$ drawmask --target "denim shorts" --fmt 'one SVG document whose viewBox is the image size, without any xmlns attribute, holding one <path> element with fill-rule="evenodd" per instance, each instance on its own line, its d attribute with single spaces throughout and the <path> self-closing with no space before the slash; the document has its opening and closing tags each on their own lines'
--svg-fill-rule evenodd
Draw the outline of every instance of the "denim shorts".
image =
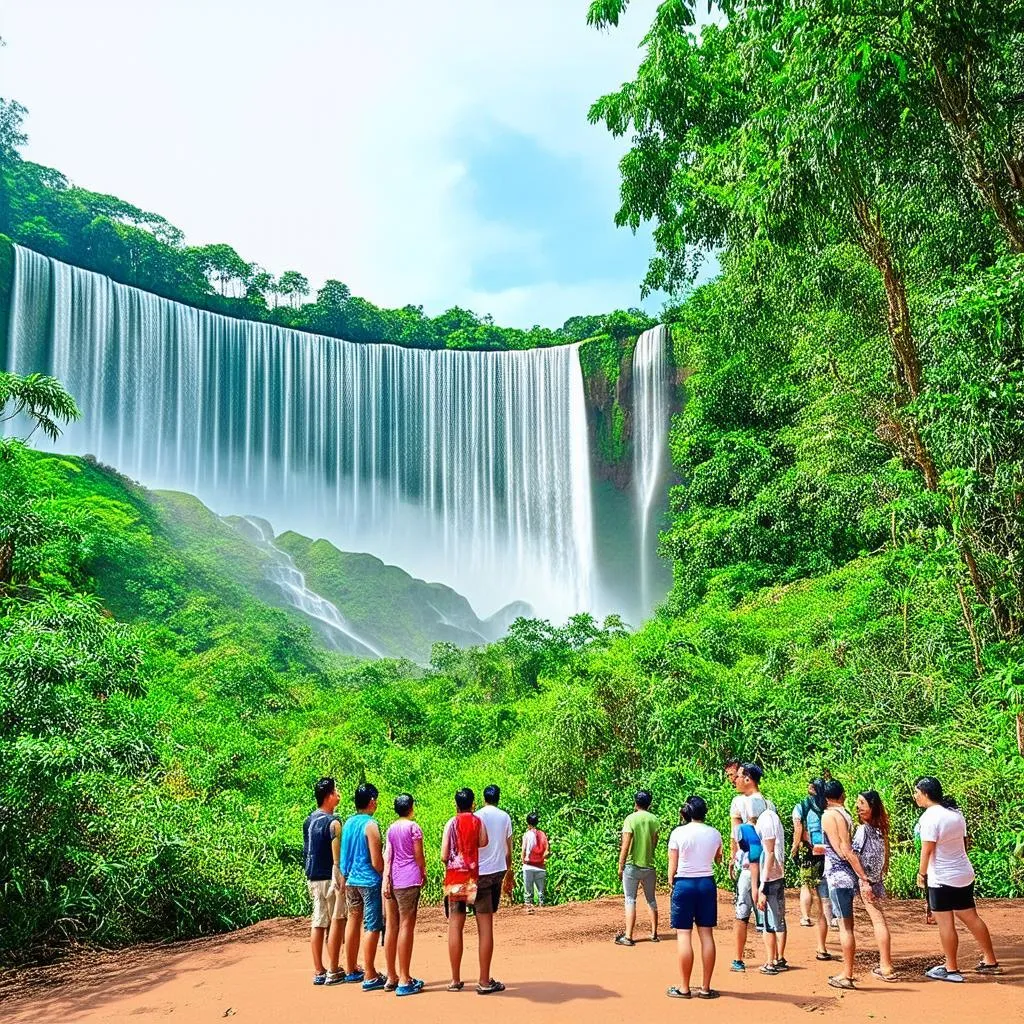
<svg viewBox="0 0 1024 1024">
<path fill-rule="evenodd" d="M 649 906 L 656 907 L 656 871 L 654 867 L 646 868 L 638 867 L 632 864 L 626 864 L 623 873 L 623 881 L 624 899 L 626 906 L 636 905 L 638 890 L 642 886 L 645 898 Z"/>
<path fill-rule="evenodd" d="M 717 889 L 712 875 L 694 878 L 676 878 L 672 888 L 671 901 L 671 927 L 681 931 L 689 931 L 693 926 L 713 928 L 717 926 Z"/>
<path fill-rule="evenodd" d="M 829 894 L 833 915 L 836 919 L 852 919 L 854 898 L 857 890 L 853 888 L 837 888 L 829 887 Z"/>
<path fill-rule="evenodd" d="M 766 899 L 765 922 L 764 927 L 767 933 L 784 933 L 786 929 L 785 908 L 785 882 L 784 877 L 764 884 L 764 891 Z"/>
<path fill-rule="evenodd" d="M 363 931 L 368 932 L 382 932 L 384 927 L 381 883 L 370 886 L 358 886 L 350 885 L 346 887 L 346 895 L 349 914 L 360 910 L 363 915 Z"/>
</svg>

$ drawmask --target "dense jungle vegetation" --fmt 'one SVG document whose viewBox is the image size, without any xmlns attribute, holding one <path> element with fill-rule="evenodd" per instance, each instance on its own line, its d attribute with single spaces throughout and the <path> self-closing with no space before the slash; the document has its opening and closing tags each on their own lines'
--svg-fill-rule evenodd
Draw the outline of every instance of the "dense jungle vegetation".
<svg viewBox="0 0 1024 1024">
<path fill-rule="evenodd" d="M 622 225 L 655 221 L 658 252 L 646 283 L 683 293 L 704 252 L 718 251 L 722 273 L 666 310 L 687 399 L 670 437 L 678 477 L 661 549 L 675 567 L 674 588 L 656 618 L 634 629 L 580 615 L 561 626 L 521 619 L 502 642 L 466 651 L 437 644 L 428 669 L 390 660 L 358 664 L 325 653 L 284 614 L 261 604 L 169 496 L 152 495 L 88 460 L 43 456 L 9 441 L 0 460 L 0 868 L 0 956 L 19 961 L 81 938 L 110 943 L 220 929 L 305 909 L 296 841 L 315 777 L 334 773 L 345 790 L 368 777 L 388 800 L 402 788 L 416 794 L 437 896 L 439 835 L 455 786 L 500 783 L 514 818 L 536 806 L 554 843 L 549 885 L 559 901 L 614 891 L 618 827 L 638 784 L 650 785 L 666 828 L 690 791 L 708 796 L 716 826 L 726 825 L 728 796 L 718 767 L 733 751 L 766 765 L 765 791 L 787 812 L 813 775 L 827 769 L 848 787 L 881 789 L 894 820 L 893 892 L 914 894 L 912 779 L 935 773 L 966 810 L 982 895 L 1024 895 L 1024 865 L 1013 853 L 1024 837 L 1022 532 L 1024 528 L 1024 3 L 764 0 L 722 4 L 728 19 L 692 35 L 692 4 L 663 0 L 647 38 L 637 78 L 596 102 L 590 117 L 632 141 L 622 165 Z M 76 412 L 53 383 L 0 377 L 0 402 L 31 406 L 51 430 Z M 597 0 L 590 20 L 611 27 L 624 15 L 625 0 Z"/>
</svg>

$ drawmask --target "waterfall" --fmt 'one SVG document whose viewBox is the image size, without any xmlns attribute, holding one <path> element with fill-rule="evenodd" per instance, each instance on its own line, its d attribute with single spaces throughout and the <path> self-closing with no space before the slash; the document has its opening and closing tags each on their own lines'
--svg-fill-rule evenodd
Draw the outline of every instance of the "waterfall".
<svg viewBox="0 0 1024 1024">
<path fill-rule="evenodd" d="M 668 465 L 667 437 L 672 401 L 671 365 L 668 352 L 668 329 L 664 326 L 657 326 L 641 334 L 635 346 L 632 365 L 633 421 L 633 481 L 639 536 L 638 560 L 640 601 L 645 614 L 649 613 L 661 596 L 652 585 L 652 564 L 656 564 L 657 519 L 660 511 Z"/>
<path fill-rule="evenodd" d="M 16 246 L 7 363 L 13 373 L 44 372 L 62 379 L 84 412 L 59 441 L 61 450 L 91 454 L 149 486 L 190 491 L 220 513 L 258 513 L 278 526 L 329 539 L 343 550 L 369 551 L 425 579 L 445 582 L 466 596 L 483 615 L 516 598 L 528 601 L 541 615 L 558 619 L 593 606 L 593 515 L 584 388 L 576 345 L 499 353 L 409 349 L 388 344 L 363 345 L 196 310 Z"/>
<path fill-rule="evenodd" d="M 274 534 L 265 521 L 245 515 L 238 523 L 238 528 L 267 554 L 268 559 L 264 569 L 267 580 L 273 585 L 287 605 L 307 617 L 332 649 L 364 657 L 383 657 L 384 653 L 365 638 L 359 635 L 334 604 L 307 587 L 304 574 L 298 569 L 290 555 L 274 545 Z"/>
</svg>

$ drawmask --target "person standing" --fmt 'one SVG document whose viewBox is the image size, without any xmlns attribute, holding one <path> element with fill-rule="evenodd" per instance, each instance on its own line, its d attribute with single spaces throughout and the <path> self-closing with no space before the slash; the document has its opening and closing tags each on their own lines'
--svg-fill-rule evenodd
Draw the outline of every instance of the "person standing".
<svg viewBox="0 0 1024 1024">
<path fill-rule="evenodd" d="M 461 964 L 464 947 L 464 932 L 469 906 L 473 905 L 477 920 L 478 934 L 481 930 L 481 916 L 486 917 L 488 928 L 491 923 L 490 915 L 481 915 L 478 903 L 479 860 L 480 850 L 488 844 L 488 835 L 484 823 L 474 814 L 475 796 L 471 789 L 463 788 L 455 793 L 456 814 L 445 826 L 441 848 L 441 858 L 445 867 L 444 896 L 445 913 L 448 919 L 448 943 L 452 978 L 447 990 L 455 992 L 463 990 L 464 984 L 461 978 Z M 505 987 L 489 978 L 489 972 L 482 969 L 477 990 L 481 995 L 501 990 Z"/>
<path fill-rule="evenodd" d="M 501 990 L 500 983 L 494 981 L 490 974 L 494 945 L 494 917 L 500 906 L 502 892 L 510 893 L 514 887 L 513 850 L 513 829 L 510 816 L 499 807 L 500 789 L 497 785 L 489 785 L 484 790 L 484 806 L 476 814 L 486 831 L 487 843 L 480 849 L 478 893 L 474 906 L 479 938 L 480 986 L 491 992 Z"/>
<path fill-rule="evenodd" d="M 635 945 L 633 937 L 636 914 L 636 903 L 638 892 L 642 886 L 651 916 L 651 942 L 658 942 L 658 910 L 656 896 L 656 876 L 654 855 L 657 845 L 660 824 L 656 816 L 650 812 L 652 796 L 648 790 L 639 790 L 635 795 L 634 811 L 624 819 L 619 856 L 618 873 L 623 886 L 625 911 L 625 930 L 615 937 L 616 944 L 631 947 Z"/>
<path fill-rule="evenodd" d="M 691 998 L 690 982 L 694 959 L 692 928 L 696 926 L 701 947 L 702 983 L 696 994 L 700 998 L 717 998 L 719 993 L 710 987 L 716 959 L 716 949 L 713 930 L 717 925 L 717 890 L 713 875 L 713 864 L 722 862 L 723 852 L 722 837 L 716 830 L 705 824 L 707 805 L 703 798 L 691 795 L 680 810 L 681 823 L 670 835 L 668 846 L 668 877 L 672 882 L 671 925 L 676 931 L 678 955 L 682 986 L 669 987 L 667 994 L 673 998 Z"/>
<path fill-rule="evenodd" d="M 375 956 L 383 927 L 382 888 L 383 859 L 382 840 L 378 824 L 374 818 L 379 795 L 376 787 L 369 783 L 361 783 L 354 792 L 355 813 L 346 820 L 341 834 L 340 871 L 345 880 L 348 921 L 346 931 L 346 973 L 344 981 L 348 983 L 362 982 L 364 992 L 385 988 L 386 978 L 375 968 Z M 357 967 L 360 946 L 365 967 Z"/>
<path fill-rule="evenodd" d="M 822 818 L 825 852 L 825 874 L 834 916 L 839 920 L 844 973 L 828 978 L 828 985 L 841 989 L 854 989 L 854 967 L 856 948 L 853 917 L 853 902 L 858 886 L 866 903 L 873 900 L 869 879 L 851 843 L 852 819 L 844 805 L 845 789 L 839 781 L 831 779 L 825 783 L 826 811 Z"/>
<path fill-rule="evenodd" d="M 958 964 L 958 939 L 955 921 L 959 920 L 971 933 L 982 950 L 983 958 L 975 968 L 977 973 L 989 975 L 1001 974 L 1001 967 L 996 957 L 988 927 L 977 912 L 974 894 L 975 872 L 968 856 L 966 822 L 955 801 L 945 796 L 940 782 L 935 777 L 921 777 L 915 783 L 914 802 L 925 811 L 920 818 L 921 851 L 917 885 L 927 889 L 929 905 L 937 921 L 946 962 L 927 970 L 926 976 L 934 980 L 960 982 L 964 980 Z"/>
<path fill-rule="evenodd" d="M 826 807 L 823 791 L 824 779 L 815 779 L 809 783 L 807 796 L 794 807 L 792 816 L 793 822 L 793 838 L 790 857 L 797 860 L 801 886 L 800 897 L 801 915 L 800 924 L 804 927 L 816 926 L 811 919 L 811 909 L 816 899 L 818 906 L 816 959 L 826 961 L 832 958 L 827 949 L 827 942 L 831 910 L 828 900 L 828 889 L 824 877 L 824 849 L 821 819 Z"/>
<path fill-rule="evenodd" d="M 524 895 L 524 900 L 528 913 L 532 913 L 535 898 L 537 906 L 543 907 L 545 903 L 546 881 L 546 865 L 550 850 L 549 838 L 539 827 L 539 814 L 535 811 L 527 815 L 526 822 L 528 826 L 522 837 L 521 851 Z"/>
<path fill-rule="evenodd" d="M 785 835 L 781 820 L 773 805 L 768 805 L 757 818 L 755 828 L 763 851 L 759 865 L 756 893 L 756 906 L 764 915 L 764 941 L 766 958 L 760 972 L 767 975 L 776 975 L 788 969 L 788 963 L 785 957 L 787 934 L 785 910 Z"/>
<path fill-rule="evenodd" d="M 751 859 L 748 852 L 739 848 L 740 829 L 743 824 L 751 824 L 764 808 L 775 807 L 763 798 L 759 788 L 763 773 L 759 765 L 752 763 L 743 763 L 735 776 L 734 783 L 737 793 L 730 806 L 731 837 L 730 879 L 735 879 L 736 888 L 734 933 L 735 937 L 735 954 L 730 970 L 737 972 L 745 972 L 745 949 L 750 917 L 754 914 L 756 926 L 761 927 L 761 919 L 757 910 L 751 872 Z"/>
<path fill-rule="evenodd" d="M 424 983 L 411 977 L 411 958 L 421 889 L 427 879 L 422 830 L 415 820 L 415 807 L 412 795 L 404 793 L 395 798 L 394 806 L 398 819 L 387 829 L 382 889 L 386 912 L 385 953 L 387 968 L 386 991 L 394 990 L 398 996 L 414 995 L 422 991 Z"/>
<path fill-rule="evenodd" d="M 317 808 L 306 819 L 303 826 L 303 860 L 308 889 L 312 902 L 311 935 L 311 950 L 315 971 L 313 985 L 336 984 L 344 980 L 344 975 L 339 968 L 339 956 L 345 929 L 345 881 L 340 872 L 340 852 L 341 820 L 334 812 L 339 802 L 335 779 L 325 776 L 315 783 L 314 792 Z M 329 970 L 325 970 L 322 958 L 326 939 Z"/>
<path fill-rule="evenodd" d="M 884 880 L 888 873 L 890 852 L 889 837 L 889 819 L 879 793 L 872 789 L 859 794 L 856 803 L 856 808 L 859 824 L 853 837 L 852 845 L 870 882 L 872 898 L 863 903 L 871 921 L 879 954 L 879 966 L 872 970 L 872 974 L 885 981 L 894 981 L 897 977 L 891 957 L 891 936 L 882 905 L 887 897 Z"/>
</svg>

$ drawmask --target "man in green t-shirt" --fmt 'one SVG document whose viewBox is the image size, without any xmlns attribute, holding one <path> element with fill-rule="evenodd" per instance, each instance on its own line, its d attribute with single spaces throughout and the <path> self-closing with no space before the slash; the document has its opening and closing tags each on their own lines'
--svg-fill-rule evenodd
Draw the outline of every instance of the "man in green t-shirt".
<svg viewBox="0 0 1024 1024">
<path fill-rule="evenodd" d="M 652 794 L 644 789 L 635 794 L 635 809 L 623 822 L 618 871 L 622 881 L 625 901 L 625 930 L 615 938 L 616 944 L 627 946 L 635 945 L 632 935 L 635 927 L 637 890 L 642 886 L 651 915 L 652 926 L 651 941 L 658 942 L 658 911 L 656 899 L 656 877 L 654 863 L 654 853 L 658 840 L 659 820 L 649 810 L 652 800 Z"/>
</svg>

